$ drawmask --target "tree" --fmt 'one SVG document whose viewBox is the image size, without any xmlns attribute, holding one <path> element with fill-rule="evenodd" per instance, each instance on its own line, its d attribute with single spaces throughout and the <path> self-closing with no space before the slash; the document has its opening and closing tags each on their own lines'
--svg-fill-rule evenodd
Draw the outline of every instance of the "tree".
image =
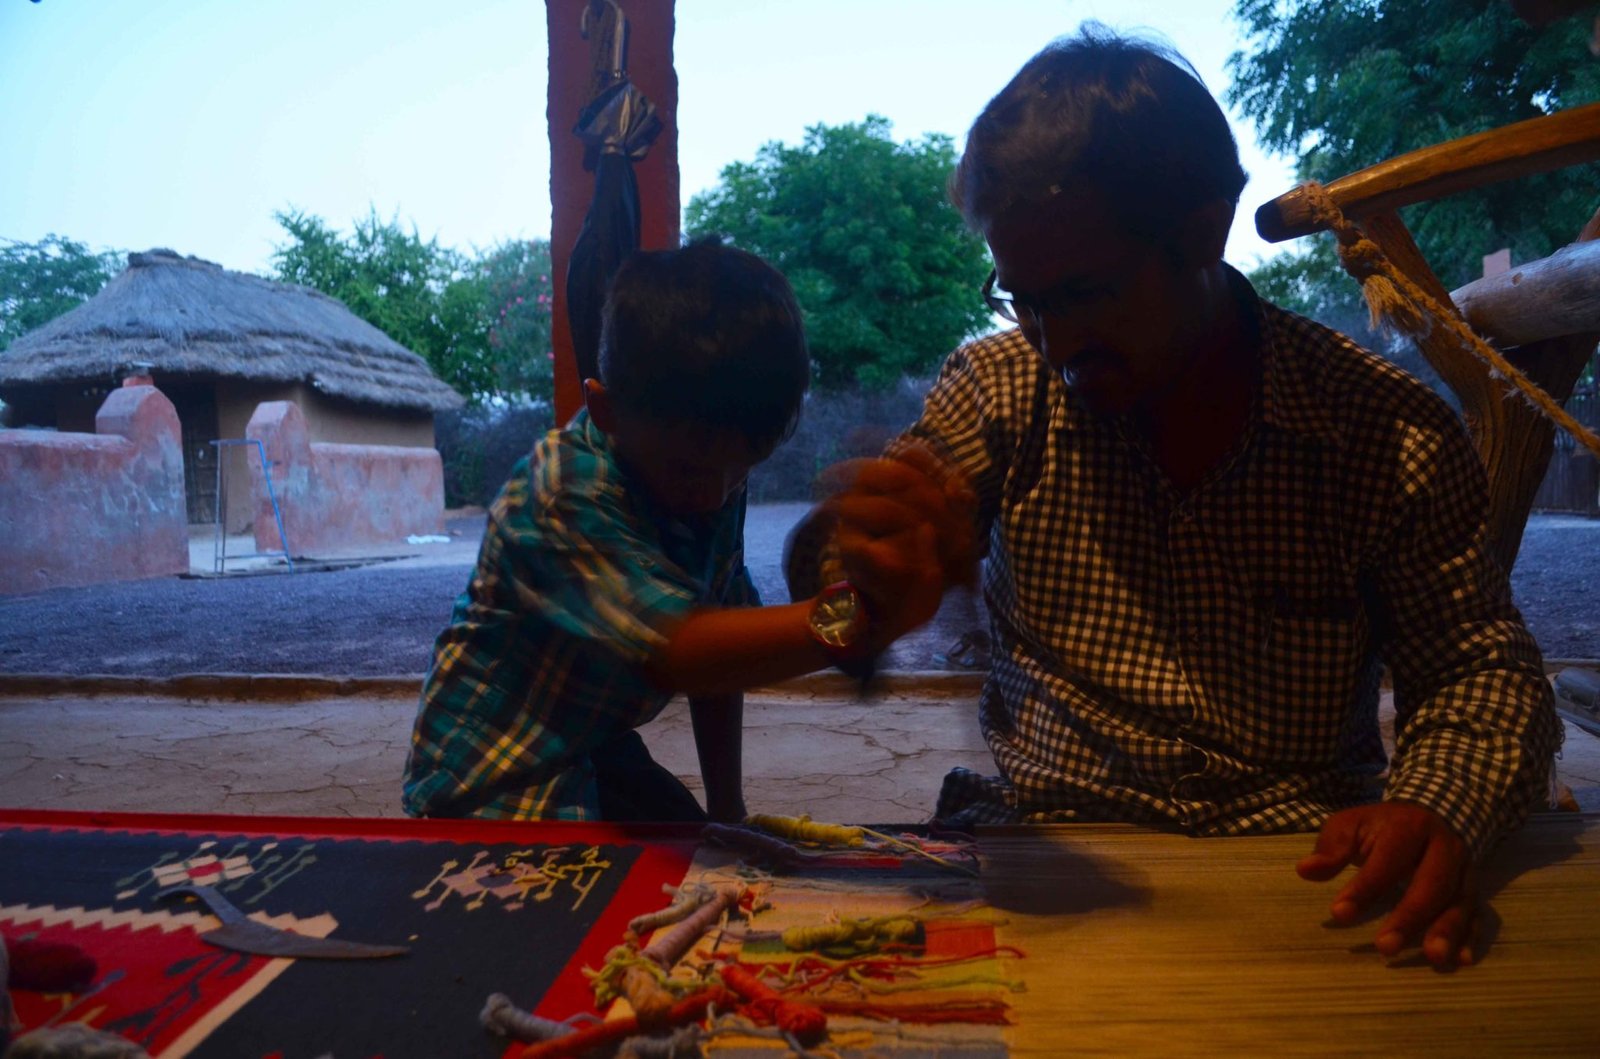
<svg viewBox="0 0 1600 1059">
<path fill-rule="evenodd" d="M 512 241 L 475 255 L 438 245 L 437 239 L 423 240 L 413 227 L 408 233 L 396 220 L 381 221 L 374 211 L 356 222 L 346 237 L 318 218 L 295 210 L 274 214 L 292 241 L 275 249 L 273 257 L 279 279 L 308 286 L 339 299 L 355 314 L 422 356 L 440 377 L 474 402 L 494 397 L 548 399 L 551 391 L 549 364 L 549 248 L 543 241 Z"/>
<path fill-rule="evenodd" d="M 550 245 L 545 240 L 516 240 L 504 242 L 480 254 L 473 268 L 482 281 L 489 324 L 488 339 L 490 354 L 497 367 L 501 392 L 549 399 L 553 393 L 553 357 L 551 335 L 552 290 Z"/>
<path fill-rule="evenodd" d="M 126 256 L 118 252 L 93 253 L 86 245 L 51 233 L 39 242 L 6 241 L 0 252 L 0 350 L 4 350 L 13 340 L 72 309 L 97 294 L 125 266 Z"/>
<path fill-rule="evenodd" d="M 882 390 L 906 375 L 930 372 L 954 345 L 987 327 L 990 317 L 977 292 L 990 266 L 982 239 L 967 229 L 945 196 L 945 183 L 956 161 L 951 139 L 934 133 L 909 143 L 895 144 L 886 118 L 870 115 L 862 123 L 811 127 L 798 148 L 772 142 L 761 147 L 754 162 L 736 162 L 724 168 L 718 186 L 692 198 L 685 213 L 690 238 L 716 233 L 768 260 L 788 276 L 803 310 L 817 379 L 824 388 L 840 388 L 855 384 Z"/>
<path fill-rule="evenodd" d="M 1238 0 L 1234 12 L 1252 45 L 1227 61 L 1234 82 L 1225 95 L 1255 124 L 1264 147 L 1299 156 L 1299 178 L 1327 181 L 1411 150 L 1600 99 L 1600 65 L 1588 60 L 1583 27 L 1576 19 L 1538 30 L 1521 21 L 1507 3 L 1482 0 Z M 1600 166 L 1588 165 L 1507 182 L 1406 208 L 1401 214 L 1429 262 L 1449 289 L 1479 276 L 1482 256 L 1506 246 L 1518 262 L 1539 258 L 1572 241 L 1597 204 Z M 1287 260 L 1263 265 L 1280 279 L 1299 262 L 1309 283 L 1321 285 L 1333 259 L 1329 246 L 1295 250 Z M 1347 316 L 1359 298 L 1355 283 L 1345 278 L 1337 295 L 1314 293 L 1312 299 Z"/>
<path fill-rule="evenodd" d="M 374 211 L 354 223 L 350 236 L 343 236 L 319 218 L 294 210 L 273 215 L 293 241 L 274 250 L 273 258 L 280 280 L 308 286 L 341 300 L 353 313 L 426 359 L 438 376 L 469 398 L 494 391 L 496 379 L 487 351 L 487 320 L 481 315 L 482 292 L 470 288 L 477 282 L 466 273 L 466 263 L 458 253 L 401 228 L 397 220 L 381 221 Z"/>
<path fill-rule="evenodd" d="M 1600 68 L 1583 56 L 1582 28 L 1572 19 L 1539 30 L 1518 19 L 1509 4 L 1474 0 L 1238 0 L 1235 13 L 1257 46 L 1229 57 L 1235 81 L 1228 98 L 1255 121 L 1267 146 L 1299 153 L 1301 178 L 1327 180 L 1415 149 L 1600 100 Z M 1538 259 L 1579 238 L 1595 209 L 1598 166 L 1590 164 L 1504 182 L 1409 207 L 1401 217 L 1445 288 L 1458 287 L 1478 274 L 1482 255 L 1506 245 L 1517 260 Z M 1549 460 L 1555 427 L 1529 404 L 1509 401 L 1487 367 L 1437 329 L 1416 340 L 1457 397 L 1488 476 L 1490 547 L 1505 568 L 1512 567 L 1532 501 Z M 1507 357 L 1557 402 L 1563 401 L 1594 350 L 1594 335 L 1555 333 L 1507 351 Z M 1326 265 L 1315 248 L 1296 256 L 1311 272 Z"/>
</svg>

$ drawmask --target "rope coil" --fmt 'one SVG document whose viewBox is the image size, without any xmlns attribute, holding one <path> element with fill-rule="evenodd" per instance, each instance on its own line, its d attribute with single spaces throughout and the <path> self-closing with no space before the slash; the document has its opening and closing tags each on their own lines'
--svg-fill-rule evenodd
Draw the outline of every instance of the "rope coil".
<svg viewBox="0 0 1600 1059">
<path fill-rule="evenodd" d="M 1348 273 L 1360 283 L 1375 328 L 1386 325 L 1415 340 L 1429 334 L 1435 325 L 1443 325 L 1465 350 L 1478 357 L 1552 422 L 1563 428 L 1600 460 L 1600 437 L 1583 426 L 1555 400 L 1466 324 L 1454 310 L 1441 304 L 1392 261 L 1380 247 L 1347 218 L 1322 185 L 1312 180 L 1303 185 L 1313 216 L 1336 234 L 1339 258 Z"/>
</svg>

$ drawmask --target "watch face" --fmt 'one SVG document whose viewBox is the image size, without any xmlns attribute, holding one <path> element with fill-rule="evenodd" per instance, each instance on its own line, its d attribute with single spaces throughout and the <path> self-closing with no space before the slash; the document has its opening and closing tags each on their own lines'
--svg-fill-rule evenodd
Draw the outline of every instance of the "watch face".
<svg viewBox="0 0 1600 1059">
<path fill-rule="evenodd" d="M 810 615 L 810 625 L 813 632 L 823 643 L 833 647 L 844 648 L 852 646 L 860 633 L 861 621 L 860 597 L 853 587 L 837 585 L 824 590 L 817 598 Z"/>
</svg>

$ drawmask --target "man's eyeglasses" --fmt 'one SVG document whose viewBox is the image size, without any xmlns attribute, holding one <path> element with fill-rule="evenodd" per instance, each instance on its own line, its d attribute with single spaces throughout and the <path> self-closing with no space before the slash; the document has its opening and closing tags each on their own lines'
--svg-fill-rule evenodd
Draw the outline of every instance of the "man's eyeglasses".
<svg viewBox="0 0 1600 1059">
<path fill-rule="evenodd" d="M 982 297 L 990 310 L 1008 322 L 1036 324 L 1046 315 L 1064 317 L 1083 312 L 1117 297 L 1125 290 L 1133 275 L 1131 266 L 1125 273 L 1119 273 L 1115 279 L 1099 279 L 1089 282 L 1079 279 L 1073 279 L 1039 295 L 1015 295 L 997 288 L 997 271 L 992 268 L 982 287 Z"/>
<path fill-rule="evenodd" d="M 1026 305 L 1018 306 L 1010 295 L 996 292 L 997 270 L 992 268 L 982 287 L 982 297 L 990 311 L 1011 323 L 1019 323 L 1018 310 L 1027 313 L 1031 320 L 1034 315 L 1030 306 Z"/>
</svg>

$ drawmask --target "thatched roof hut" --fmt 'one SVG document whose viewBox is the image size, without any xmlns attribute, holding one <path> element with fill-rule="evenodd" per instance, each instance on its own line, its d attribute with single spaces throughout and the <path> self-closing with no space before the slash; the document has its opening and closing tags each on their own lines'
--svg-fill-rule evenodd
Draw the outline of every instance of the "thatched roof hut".
<svg viewBox="0 0 1600 1059">
<path fill-rule="evenodd" d="M 51 427 L 64 431 L 94 431 L 95 412 L 108 392 L 129 374 L 148 375 L 175 406 L 182 426 L 187 503 L 191 522 L 214 522 L 223 505 L 231 531 L 245 526 L 252 515 L 247 488 L 226 489 L 213 440 L 243 438 L 251 416 L 262 401 L 289 400 L 300 408 L 313 441 L 432 447 L 435 413 L 462 407 L 464 399 L 433 374 L 425 360 L 350 312 L 342 303 L 314 290 L 223 269 L 214 263 L 160 249 L 129 255 L 129 267 L 88 302 L 15 340 L 0 356 L 0 393 L 10 425 Z M 247 481 L 246 451 L 235 447 L 226 457 L 228 478 Z"/>
<path fill-rule="evenodd" d="M 228 270 L 215 263 L 158 249 L 129 255 L 128 268 L 86 303 L 17 339 L 0 356 L 0 398 L 17 389 L 80 382 L 113 383 L 136 364 L 147 364 L 156 375 L 227 378 L 270 383 L 304 383 L 329 397 L 392 408 L 434 412 L 459 408 L 465 400 L 435 375 L 423 359 L 349 311 L 341 302 L 317 291 Z"/>
</svg>

